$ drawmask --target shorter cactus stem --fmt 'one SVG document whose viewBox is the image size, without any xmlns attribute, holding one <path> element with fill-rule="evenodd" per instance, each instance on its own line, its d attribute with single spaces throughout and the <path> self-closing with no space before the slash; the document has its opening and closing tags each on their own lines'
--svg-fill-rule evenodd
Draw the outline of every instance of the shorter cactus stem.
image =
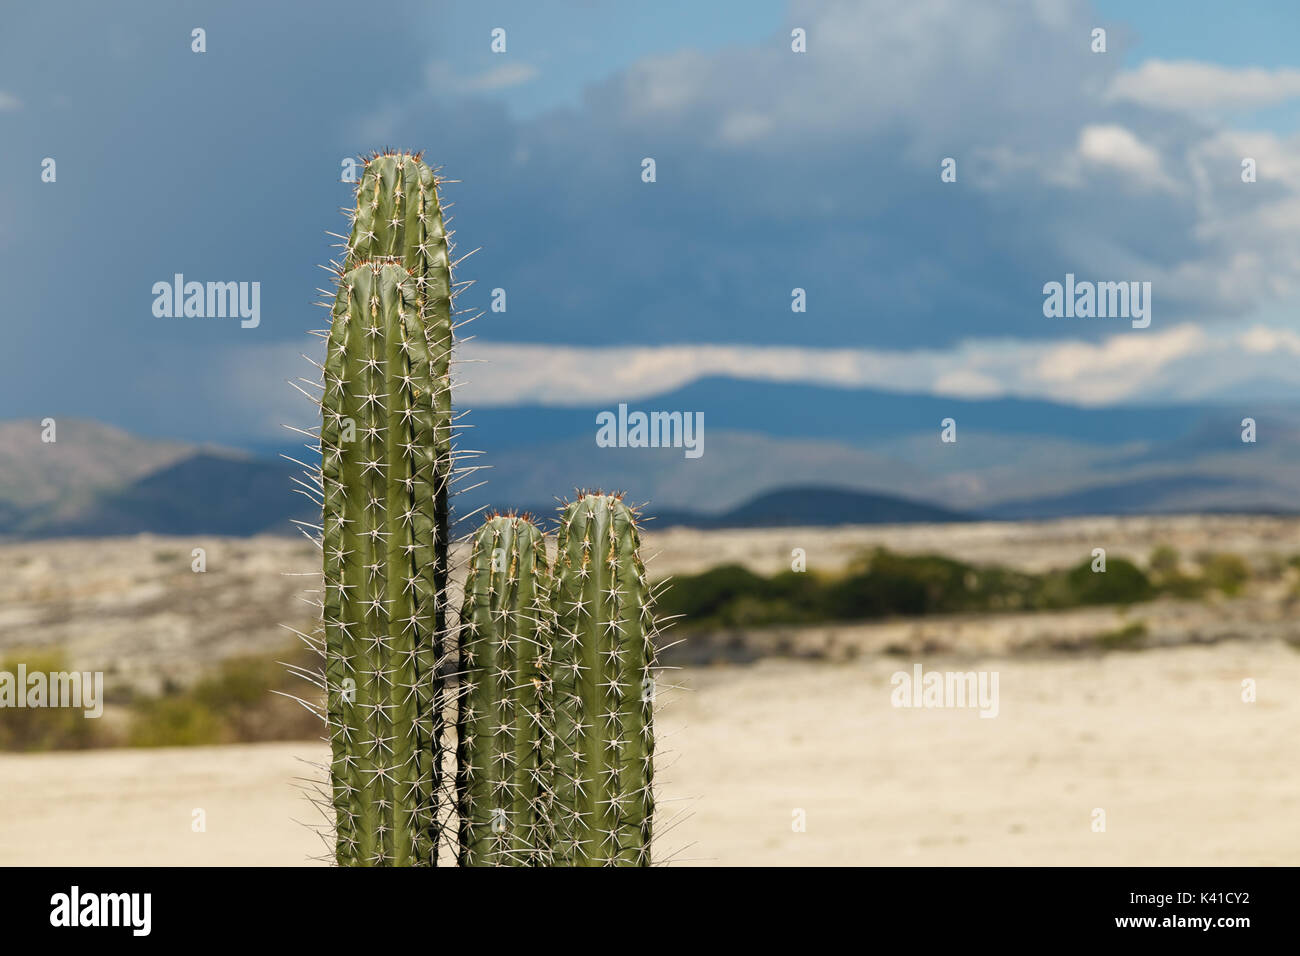
<svg viewBox="0 0 1300 956">
<path fill-rule="evenodd" d="M 639 550 L 639 533 L 634 512 L 618 496 L 585 493 L 563 508 L 559 531 L 555 591 L 556 631 L 552 662 L 555 720 L 554 793 L 555 861 L 562 865 L 649 865 L 654 802 L 653 791 L 654 622 L 649 588 Z"/>
<path fill-rule="evenodd" d="M 473 538 L 460 625 L 460 669 L 462 683 L 457 721 L 458 741 L 459 863 L 464 866 L 509 865 L 545 865 L 550 862 L 549 803 L 547 754 L 551 751 L 548 673 L 552 635 L 551 576 L 543 533 L 525 516 L 500 515 L 489 518 Z"/>
</svg>

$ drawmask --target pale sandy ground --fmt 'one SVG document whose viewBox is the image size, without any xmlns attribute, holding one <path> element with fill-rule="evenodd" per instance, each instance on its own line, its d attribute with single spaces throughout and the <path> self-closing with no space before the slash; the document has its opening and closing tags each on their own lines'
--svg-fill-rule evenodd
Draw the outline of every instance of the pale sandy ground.
<svg viewBox="0 0 1300 956">
<path fill-rule="evenodd" d="M 671 829 L 660 825 L 659 852 L 685 862 L 752 865 L 905 864 L 1294 864 L 1300 860 L 1300 655 L 1279 641 L 1252 641 L 1082 657 L 923 659 L 926 669 L 997 670 L 1001 714 L 983 720 L 972 710 L 908 710 L 891 708 L 889 676 L 915 660 L 875 656 L 844 664 L 765 659 L 754 666 L 690 670 L 659 717 L 662 747 L 677 752 L 661 761 L 663 819 L 679 811 L 689 815 Z M 300 864 L 320 849 L 314 835 L 292 821 L 309 819 L 314 812 L 290 781 L 306 769 L 294 758 L 321 759 L 318 744 L 296 744 L 0 757 L 0 864 Z M 1257 681 L 1258 703 L 1242 702 L 1241 681 Z M 206 833 L 191 832 L 193 809 L 206 810 Z M 1095 807 L 1106 812 L 1106 833 L 1090 830 Z M 806 813 L 806 833 L 791 830 L 796 809 Z"/>
</svg>

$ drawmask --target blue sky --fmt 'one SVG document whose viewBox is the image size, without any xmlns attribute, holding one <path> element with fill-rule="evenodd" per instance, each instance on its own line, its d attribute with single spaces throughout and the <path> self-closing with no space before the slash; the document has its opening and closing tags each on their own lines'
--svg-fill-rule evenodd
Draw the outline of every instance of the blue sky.
<svg viewBox="0 0 1300 956">
<path fill-rule="evenodd" d="M 461 184 L 449 187 L 462 252 L 481 246 L 457 276 L 478 281 L 461 303 L 483 308 L 493 288 L 505 288 L 509 310 L 480 319 L 464 355 L 479 359 L 463 395 L 471 405 L 618 403 L 711 375 L 858 385 L 968 397 L 1015 394 L 1086 404 L 1249 397 L 1259 383 L 1300 385 L 1300 150 L 1296 4 L 1039 1 L 611 3 L 553 3 L 386 3 L 382 12 L 328 1 L 300 8 L 266 3 L 64 3 L 10 10 L 0 42 L 0 246 L 7 346 L 0 354 L 0 417 L 94 416 L 143 433 L 238 443 L 260 441 L 303 413 L 284 381 L 300 372 L 322 313 L 311 306 L 349 190 L 337 182 L 342 157 L 388 144 L 421 149 Z M 1118 321 L 1045 319 L 1042 286 L 1069 273 L 1093 280 L 1152 282 L 1153 323 L 1141 331 Z M 193 280 L 261 282 L 262 324 L 153 316 L 151 287 L 178 272 Z M 1240 182 L 1241 157 L 1258 159 L 1259 182 Z M 1088 50 L 1094 26 L 1108 29 L 1108 53 Z M 791 28 L 808 30 L 808 53 L 790 52 Z M 942 158 L 957 158 L 958 182 L 939 182 Z M 207 53 L 190 52 L 191 28 L 207 29 Z M 790 312 L 793 288 L 807 289 L 808 312 Z M 40 182 L 42 158 L 57 160 L 57 182 Z M 492 28 L 506 28 L 507 52 L 490 51 Z M 658 182 L 641 182 L 641 160 L 655 158 Z"/>
<path fill-rule="evenodd" d="M 593 0 L 583 3 L 542 4 L 525 2 L 450 3 L 437 10 L 435 29 L 455 36 L 487 38 L 495 27 L 507 28 L 508 54 L 523 61 L 536 71 L 528 81 L 504 87 L 496 92 L 516 118 L 533 117 L 555 108 L 580 108 L 584 90 L 645 57 L 670 53 L 687 47 L 713 54 L 737 45 L 766 43 L 783 23 L 787 4 L 782 0 L 759 0 L 704 3 L 681 0 L 642 5 Z M 488 74 L 502 66 L 499 56 L 484 42 L 457 44 L 440 52 L 455 74 L 470 76 Z"/>
<path fill-rule="evenodd" d="M 1257 2 L 1226 5 L 1219 0 L 1145 0 L 1136 4 L 1130 0 L 1095 0 L 1092 7 L 1100 16 L 1099 24 L 1122 23 L 1129 35 L 1130 45 L 1125 55 L 1125 65 L 1135 66 L 1144 58 L 1189 59 L 1220 63 L 1227 66 L 1275 68 L 1295 65 L 1295 53 L 1290 32 L 1300 25 L 1300 12 L 1295 5 L 1282 2 Z"/>
</svg>

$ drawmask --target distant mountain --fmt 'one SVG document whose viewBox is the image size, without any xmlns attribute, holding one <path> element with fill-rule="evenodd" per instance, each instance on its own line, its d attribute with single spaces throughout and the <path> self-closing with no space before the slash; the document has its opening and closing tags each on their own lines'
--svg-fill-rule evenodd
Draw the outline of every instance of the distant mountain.
<svg viewBox="0 0 1300 956">
<path fill-rule="evenodd" d="M 654 518 L 654 529 L 681 525 L 709 529 L 772 527 L 821 526 L 844 524 L 880 524 L 941 523 L 975 520 L 973 516 L 895 496 L 828 487 L 798 487 L 780 489 L 765 493 L 721 514 L 705 514 L 697 512 L 647 509 L 647 514 Z"/>
<path fill-rule="evenodd" d="M 575 488 L 597 487 L 627 491 L 637 501 L 651 501 L 656 508 L 711 514 L 730 510 L 772 489 L 803 485 L 834 486 L 893 494 L 898 487 L 918 486 L 926 475 L 901 460 L 866 449 L 820 439 L 779 438 L 758 434 L 706 430 L 703 456 L 688 460 L 680 448 L 600 448 L 590 436 L 486 452 L 473 463 L 487 466 L 467 483 L 483 480 L 487 483 L 463 495 L 464 504 L 500 506 L 546 502 L 572 493 Z M 926 491 L 916 491 L 911 497 L 926 499 Z"/>
<path fill-rule="evenodd" d="M 242 451 L 139 437 L 99 422 L 58 418 L 53 442 L 44 442 L 38 421 L 0 421 L 0 535 L 26 538 L 154 533 L 167 534 L 210 533 L 238 535 L 285 529 L 289 518 L 310 514 L 310 502 L 293 492 L 290 477 L 302 469 L 282 460 L 262 460 Z"/>
<path fill-rule="evenodd" d="M 1238 513 L 1292 513 L 1299 511 L 1297 499 L 1265 481 L 1210 475 L 1172 475 L 1091 487 L 1062 495 L 1003 502 L 987 510 L 987 517 L 1003 520 L 1026 520 L 1091 515 L 1126 515 L 1168 513 L 1199 513 L 1228 511 Z"/>
<path fill-rule="evenodd" d="M 44 440 L 45 428 L 36 420 L 0 421 L 0 522 L 7 514 L 37 507 L 80 507 L 98 492 L 120 487 L 193 454 L 197 446 L 182 442 L 147 439 L 99 422 L 59 417 L 55 421 L 52 443 Z"/>
<path fill-rule="evenodd" d="M 456 505 L 462 515 L 481 507 L 538 506 L 551 515 L 554 501 L 583 486 L 623 490 L 667 523 L 701 527 L 1037 518 L 1094 513 L 1294 510 L 1300 499 L 1300 408 L 1280 404 L 1251 408 L 1185 406 L 1081 408 L 1027 399 L 967 400 L 815 386 L 708 379 L 660 396 L 628 403 L 631 409 L 704 412 L 703 456 L 688 459 L 681 448 L 603 448 L 595 443 L 597 408 L 518 408 L 469 411 L 460 447 L 484 452 L 470 463 L 487 467 L 462 479 Z M 311 456 L 298 444 L 265 445 L 258 454 L 136 437 L 99 423 L 60 419 L 56 444 L 41 443 L 38 422 L 0 422 L 0 536 L 25 537 L 140 533 L 294 533 L 288 519 L 313 520 L 313 508 L 291 482 L 301 469 L 271 453 Z M 1248 416 L 1257 420 L 1258 442 L 1242 443 L 1240 421 Z M 940 421 L 956 419 L 957 442 L 940 442 Z"/>
<path fill-rule="evenodd" d="M 86 537 L 148 533 L 173 535 L 202 534 L 241 536 L 263 533 L 296 534 L 291 518 L 319 524 L 319 514 L 309 500 L 292 492 L 291 478 L 300 476 L 301 468 L 288 463 L 202 453 L 161 469 L 124 488 L 97 495 L 86 507 L 71 513 L 67 509 L 27 515 L 21 527 L 9 529 L 21 537 Z M 824 487 L 800 487 L 770 491 L 720 514 L 646 507 L 656 529 L 675 526 L 721 529 L 726 528 L 966 521 L 972 516 L 895 496 Z M 555 513 L 553 505 L 524 508 L 546 519 Z M 470 509 L 461 502 L 458 510 L 463 514 Z"/>
<path fill-rule="evenodd" d="M 1108 445 L 1134 441 L 1164 441 L 1180 437 L 1223 406 L 1183 404 L 1082 407 L 1041 400 L 1016 398 L 972 399 L 793 383 L 758 382 L 721 377 L 704 378 L 664 394 L 628 401 L 629 409 L 703 412 L 706 430 L 758 433 L 776 438 L 823 439 L 856 446 L 922 433 L 937 435 L 942 418 L 953 417 L 964 431 L 1020 436 L 1051 436 L 1057 439 Z M 607 403 L 571 407 L 527 406 L 472 409 L 467 417 L 473 447 L 487 450 L 595 436 L 595 415 L 618 404 Z"/>
<path fill-rule="evenodd" d="M 26 534 L 46 537 L 110 535 L 147 533 L 166 534 L 213 534 L 242 536 L 265 532 L 291 533 L 291 517 L 319 524 L 319 517 L 309 499 L 294 493 L 291 478 L 300 476 L 302 469 L 289 463 L 201 452 L 157 471 L 121 489 L 105 492 L 74 514 L 56 514 L 31 526 Z"/>
</svg>

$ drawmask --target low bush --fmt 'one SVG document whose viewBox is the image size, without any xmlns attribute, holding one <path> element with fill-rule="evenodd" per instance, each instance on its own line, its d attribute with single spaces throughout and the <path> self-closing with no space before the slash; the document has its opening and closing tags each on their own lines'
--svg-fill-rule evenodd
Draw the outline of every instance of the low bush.
<svg viewBox="0 0 1300 956">
<path fill-rule="evenodd" d="M 738 565 L 721 566 L 698 574 L 675 578 L 660 598 L 659 609 L 665 615 L 679 615 L 687 628 L 747 627 L 1010 610 L 1059 610 L 1092 605 L 1127 605 L 1151 600 L 1164 592 L 1185 597 L 1197 597 L 1208 587 L 1240 587 L 1242 563 L 1221 562 L 1208 568 L 1204 579 L 1180 576 L 1176 557 L 1163 556 L 1151 578 L 1134 563 L 1121 557 L 1109 557 L 1105 572 L 1093 572 L 1091 558 L 1069 568 L 1036 574 L 995 566 L 978 566 L 940 555 L 903 555 L 879 547 L 863 554 L 835 576 L 787 571 L 767 578 Z"/>
</svg>

